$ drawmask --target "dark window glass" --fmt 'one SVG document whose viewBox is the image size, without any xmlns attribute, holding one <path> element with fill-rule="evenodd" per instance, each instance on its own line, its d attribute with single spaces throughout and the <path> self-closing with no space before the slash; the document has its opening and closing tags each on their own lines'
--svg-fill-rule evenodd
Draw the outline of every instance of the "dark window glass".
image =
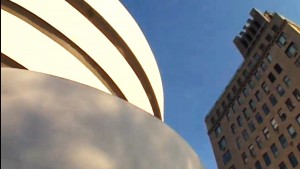
<svg viewBox="0 0 300 169">
<path fill-rule="evenodd" d="M 219 144 L 219 147 L 221 151 L 225 150 L 227 147 L 227 145 L 225 137 L 222 137 L 218 144 Z"/>
<path fill-rule="evenodd" d="M 211 122 L 213 126 L 216 122 L 216 120 L 214 116 L 212 117 L 211 118 Z"/>
<path fill-rule="evenodd" d="M 276 64 L 274 67 L 275 71 L 279 74 L 281 73 L 283 69 L 282 68 L 279 64 Z"/>
<path fill-rule="evenodd" d="M 281 144 L 282 147 L 285 148 L 288 146 L 288 143 L 284 135 L 283 134 L 279 136 L 279 140 Z"/>
<path fill-rule="evenodd" d="M 235 124 L 232 124 L 231 127 L 232 133 L 235 134 L 236 130 L 236 128 Z"/>
<path fill-rule="evenodd" d="M 236 144 L 238 149 L 242 148 L 241 147 L 242 142 L 241 141 L 240 137 L 237 137 L 236 140 Z"/>
<path fill-rule="evenodd" d="M 254 132 L 255 130 L 256 129 L 253 121 L 250 121 L 248 124 L 249 127 L 251 132 Z"/>
<path fill-rule="evenodd" d="M 293 92 L 293 94 L 297 101 L 300 101 L 300 90 L 296 88 Z"/>
<path fill-rule="evenodd" d="M 255 140 L 257 145 L 260 149 L 263 147 L 261 138 L 259 137 L 261 136 L 257 136 Z"/>
<path fill-rule="evenodd" d="M 286 114 L 285 112 L 284 114 L 284 112 L 280 110 L 278 113 L 279 117 L 280 117 L 281 121 L 285 121 L 286 117 L 287 117 Z"/>
<path fill-rule="evenodd" d="M 244 103 L 244 99 L 242 97 L 238 96 L 237 100 L 240 106 L 241 105 Z"/>
<path fill-rule="evenodd" d="M 284 162 L 281 162 L 279 165 L 279 169 L 287 169 L 287 168 Z"/>
<path fill-rule="evenodd" d="M 228 120 L 229 122 L 232 116 L 232 111 L 228 111 L 226 114 L 226 116 Z"/>
<path fill-rule="evenodd" d="M 247 78 L 249 74 L 247 70 L 245 70 L 243 71 L 243 75 L 246 79 Z"/>
<path fill-rule="evenodd" d="M 295 56 L 296 56 L 297 52 L 297 48 L 296 44 L 292 42 L 289 46 L 286 51 L 287 56 L 290 58 L 291 58 Z"/>
<path fill-rule="evenodd" d="M 228 150 L 224 153 L 223 158 L 223 162 L 225 166 L 231 159 L 231 154 L 229 150 Z"/>
<path fill-rule="evenodd" d="M 229 94 L 228 92 L 227 97 L 228 102 L 231 102 L 232 100 L 232 96 L 230 92 Z"/>
<path fill-rule="evenodd" d="M 268 115 L 270 111 L 270 110 L 267 104 L 263 104 L 262 108 L 264 113 L 266 114 L 264 115 Z"/>
<path fill-rule="evenodd" d="M 279 83 L 276 88 L 277 91 L 280 96 L 283 96 L 285 94 L 285 90 L 283 88 Z"/>
<path fill-rule="evenodd" d="M 265 154 L 264 152 L 263 157 L 263 158 L 267 167 L 268 166 L 271 164 L 271 160 L 266 152 Z"/>
<path fill-rule="evenodd" d="M 273 25 L 272 27 L 272 31 L 277 32 L 280 30 L 278 25 Z"/>
<path fill-rule="evenodd" d="M 250 118 L 250 112 L 245 108 L 244 107 L 243 112 L 244 116 L 246 120 L 249 120 Z"/>
<path fill-rule="evenodd" d="M 249 91 L 246 86 L 243 90 L 243 93 L 246 98 L 249 94 Z"/>
<path fill-rule="evenodd" d="M 287 39 L 285 35 L 282 33 L 279 38 L 278 37 L 277 43 L 280 47 L 285 45 L 287 43 Z"/>
<path fill-rule="evenodd" d="M 256 71 L 255 73 L 255 77 L 258 81 L 259 79 L 260 81 L 261 75 L 259 71 Z"/>
<path fill-rule="evenodd" d="M 273 83 L 276 79 L 274 75 L 272 74 L 274 73 L 269 73 L 268 77 L 271 83 Z"/>
<path fill-rule="evenodd" d="M 247 164 L 248 162 L 248 158 L 246 152 L 244 152 L 243 154 L 242 152 L 242 157 L 244 164 Z"/>
<path fill-rule="evenodd" d="M 254 88 L 256 84 L 254 80 L 252 80 L 252 77 L 248 83 L 251 89 L 253 89 Z"/>
<path fill-rule="evenodd" d="M 261 115 L 259 114 L 261 113 L 257 113 L 255 116 L 256 119 L 259 125 L 260 124 L 263 122 L 263 119 Z"/>
<path fill-rule="evenodd" d="M 261 101 L 262 97 L 262 96 L 259 90 L 255 93 L 255 94 L 257 101 Z"/>
<path fill-rule="evenodd" d="M 262 169 L 262 166 L 260 162 L 258 161 L 256 161 L 255 164 L 255 169 Z"/>
<path fill-rule="evenodd" d="M 253 145 L 252 144 L 248 147 L 249 149 L 250 154 L 252 157 L 256 157 L 256 153 Z"/>
<path fill-rule="evenodd" d="M 249 135 L 246 129 L 245 128 L 242 132 L 243 137 L 246 142 L 249 138 Z"/>
<path fill-rule="evenodd" d="M 266 82 L 262 83 L 262 86 L 261 84 L 263 91 L 267 94 L 269 94 L 270 90 L 266 83 L 264 83 Z"/>
<path fill-rule="evenodd" d="M 291 83 L 292 83 L 289 77 L 288 76 L 284 76 L 283 80 L 287 87 L 290 87 Z"/>
<path fill-rule="evenodd" d="M 268 128 L 265 127 L 263 130 L 263 133 L 267 141 L 270 137 L 270 133 L 268 129 Z"/>
<path fill-rule="evenodd" d="M 287 128 L 288 132 L 291 137 L 291 138 L 295 138 L 297 134 L 295 130 L 292 125 L 289 125 Z"/>
<path fill-rule="evenodd" d="M 270 148 L 271 148 L 272 154 L 273 152 L 274 157 L 277 157 L 279 153 L 278 149 L 275 143 L 273 144 L 272 144 Z"/>
<path fill-rule="evenodd" d="M 275 106 L 277 104 L 277 100 L 275 96 L 272 94 L 271 94 L 269 98 L 270 101 L 273 106 Z"/>
<path fill-rule="evenodd" d="M 243 121 L 241 117 L 239 115 L 237 118 L 238 125 L 241 127 L 243 123 Z"/>
<path fill-rule="evenodd" d="M 291 99 L 289 98 L 288 98 L 285 103 L 287 107 L 290 111 L 294 109 L 295 107 L 295 106 Z"/>
<path fill-rule="evenodd" d="M 291 164 L 294 168 L 298 165 L 298 161 L 295 155 L 293 154 L 295 153 L 290 153 L 288 156 L 289 160 Z"/>
<path fill-rule="evenodd" d="M 256 104 L 254 100 L 253 102 L 252 98 L 249 102 L 249 105 L 252 111 L 255 111 L 256 109 Z"/>
</svg>

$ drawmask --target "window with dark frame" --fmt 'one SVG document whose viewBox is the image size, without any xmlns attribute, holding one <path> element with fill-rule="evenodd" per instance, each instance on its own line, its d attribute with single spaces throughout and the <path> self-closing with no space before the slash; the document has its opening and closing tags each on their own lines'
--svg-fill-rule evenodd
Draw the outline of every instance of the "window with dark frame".
<svg viewBox="0 0 300 169">
<path fill-rule="evenodd" d="M 294 63 L 297 68 L 300 68 L 300 56 L 299 56 Z"/>
<path fill-rule="evenodd" d="M 298 164 L 298 161 L 295 155 L 293 154 L 295 153 L 290 153 L 288 156 L 290 162 L 294 169 Z"/>
<path fill-rule="evenodd" d="M 241 154 L 244 164 L 247 164 L 248 162 L 248 158 L 246 152 L 243 152 L 242 155 Z"/>
<path fill-rule="evenodd" d="M 272 84 L 276 79 L 276 78 L 273 73 L 269 73 L 268 76 L 268 78 Z"/>
<path fill-rule="evenodd" d="M 239 116 L 238 115 L 237 120 L 239 126 L 240 128 L 243 124 L 243 121 L 241 116 Z"/>
<path fill-rule="evenodd" d="M 266 126 L 263 130 L 263 133 L 267 141 L 268 139 L 269 141 L 270 135 L 270 133 L 267 127 Z"/>
<path fill-rule="evenodd" d="M 249 102 L 249 105 L 252 111 L 255 111 L 256 109 L 256 104 L 254 100 L 253 102 L 252 98 Z"/>
<path fill-rule="evenodd" d="M 284 162 L 281 162 L 279 165 L 279 169 L 287 169 L 287 168 Z"/>
<path fill-rule="evenodd" d="M 277 43 L 280 47 L 284 46 L 287 42 L 287 39 L 284 33 L 282 33 L 279 38 L 278 37 Z"/>
<path fill-rule="evenodd" d="M 297 101 L 300 101 L 300 90 L 297 88 L 295 88 L 293 92 L 292 92 Z"/>
<path fill-rule="evenodd" d="M 255 141 L 257 145 L 260 149 L 263 147 L 262 142 L 262 138 L 261 140 L 260 136 L 257 136 L 255 140 Z"/>
<path fill-rule="evenodd" d="M 269 94 L 270 93 L 270 89 L 269 88 L 265 82 L 263 82 L 261 86 L 263 90 L 266 94 Z"/>
<path fill-rule="evenodd" d="M 257 124 L 261 124 L 263 121 L 263 119 L 259 112 L 255 115 L 256 121 L 259 123 Z"/>
<path fill-rule="evenodd" d="M 261 101 L 262 100 L 262 96 L 259 90 L 255 93 L 255 94 L 257 101 Z"/>
<path fill-rule="evenodd" d="M 267 69 L 267 65 L 264 61 L 263 64 L 262 62 L 260 66 L 263 71 L 266 71 Z"/>
<path fill-rule="evenodd" d="M 268 115 L 270 111 L 270 110 L 267 104 L 265 104 L 267 103 L 263 104 L 262 108 L 265 115 Z"/>
<path fill-rule="evenodd" d="M 271 164 L 271 160 L 268 154 L 267 153 L 267 152 L 263 154 L 263 158 L 266 166 L 269 166 Z"/>
<path fill-rule="evenodd" d="M 231 159 L 231 154 L 229 150 L 228 150 L 224 153 L 223 158 L 223 162 L 225 166 Z"/>
<path fill-rule="evenodd" d="M 251 132 L 253 133 L 256 129 L 253 121 L 250 121 L 248 124 L 248 126 Z"/>
<path fill-rule="evenodd" d="M 275 63 L 274 69 L 279 75 L 282 71 L 283 70 L 281 66 L 277 63 L 276 65 Z"/>
<path fill-rule="evenodd" d="M 274 156 L 274 157 L 278 157 L 279 153 L 279 151 L 275 143 L 273 143 L 270 148 Z"/>
<path fill-rule="evenodd" d="M 297 54 L 297 47 L 295 43 L 291 42 L 287 49 L 285 53 L 286 53 L 289 58 L 295 57 Z"/>
<path fill-rule="evenodd" d="M 260 72 L 258 71 L 256 71 L 255 74 L 254 74 L 256 79 L 259 80 L 260 80 L 261 76 Z"/>
<path fill-rule="evenodd" d="M 286 105 L 289 110 L 292 111 L 295 107 L 295 106 L 291 99 L 289 97 L 285 102 Z"/>
<path fill-rule="evenodd" d="M 284 76 L 283 80 L 287 87 L 290 87 L 291 83 L 292 83 L 289 77 L 287 76 L 288 75 Z"/>
<path fill-rule="evenodd" d="M 235 134 L 236 130 L 236 128 L 235 124 L 232 124 L 231 127 L 232 133 Z"/>
<path fill-rule="evenodd" d="M 289 125 L 287 128 L 288 132 L 292 139 L 296 137 L 297 135 L 296 131 L 295 130 L 292 125 Z"/>
<path fill-rule="evenodd" d="M 223 136 L 218 143 L 219 144 L 219 148 L 222 152 L 223 151 L 227 148 L 227 143 L 225 137 Z"/>
<path fill-rule="evenodd" d="M 276 87 L 276 89 L 279 95 L 282 96 L 285 94 L 285 90 L 283 88 L 279 83 Z"/>
<path fill-rule="evenodd" d="M 245 128 L 242 132 L 243 137 L 246 142 L 249 138 L 249 135 L 246 129 Z"/>
<path fill-rule="evenodd" d="M 272 93 L 269 97 L 269 100 L 274 107 L 277 103 L 278 102 L 276 98 Z"/>
<path fill-rule="evenodd" d="M 288 144 L 287 140 L 283 134 L 281 134 L 278 139 L 279 139 L 279 141 L 281 144 L 282 148 L 286 148 L 288 145 Z"/>
<path fill-rule="evenodd" d="M 260 162 L 258 161 L 256 161 L 255 164 L 255 169 L 262 169 L 262 166 Z"/>
</svg>

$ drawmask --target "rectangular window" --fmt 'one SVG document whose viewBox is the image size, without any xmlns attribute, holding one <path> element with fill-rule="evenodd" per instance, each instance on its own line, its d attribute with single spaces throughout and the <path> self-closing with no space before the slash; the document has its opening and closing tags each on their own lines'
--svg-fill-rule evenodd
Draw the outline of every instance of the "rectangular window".
<svg viewBox="0 0 300 169">
<path fill-rule="evenodd" d="M 282 33 L 279 38 L 278 37 L 277 43 L 280 47 L 284 46 L 287 42 L 287 40 L 286 36 Z"/>
<path fill-rule="evenodd" d="M 275 71 L 279 74 L 281 73 L 283 69 L 282 68 L 279 64 L 276 64 L 274 67 Z"/>
<path fill-rule="evenodd" d="M 267 69 L 267 65 L 264 61 L 260 66 L 263 71 L 266 71 Z"/>
<path fill-rule="evenodd" d="M 273 144 L 272 144 L 270 148 L 271 148 L 272 154 L 273 152 L 274 157 L 278 157 L 279 152 L 277 147 L 275 143 Z"/>
<path fill-rule="evenodd" d="M 267 58 L 268 62 L 271 63 L 272 61 L 272 57 L 269 53 L 266 58 Z"/>
<path fill-rule="evenodd" d="M 297 53 L 297 48 L 296 44 L 292 42 L 288 47 L 286 51 L 287 56 L 290 58 L 295 57 Z"/>
<path fill-rule="evenodd" d="M 255 94 L 257 101 L 261 101 L 262 100 L 262 96 L 259 90 L 255 93 Z"/>
<path fill-rule="evenodd" d="M 291 83 L 292 83 L 289 77 L 288 76 L 284 76 L 283 80 L 287 87 L 290 87 Z"/>
<path fill-rule="evenodd" d="M 263 147 L 261 138 L 259 137 L 261 136 L 257 136 L 255 140 L 257 145 L 260 149 Z"/>
<path fill-rule="evenodd" d="M 289 110 L 292 111 L 295 107 L 295 106 L 291 99 L 289 97 L 285 102 L 286 105 Z"/>
<path fill-rule="evenodd" d="M 263 158 L 267 167 L 268 166 L 271 164 L 271 160 L 266 152 L 265 154 L 264 152 L 263 157 Z"/>
<path fill-rule="evenodd" d="M 266 126 L 263 130 L 263 133 L 267 141 L 270 137 L 270 133 L 267 127 Z"/>
<path fill-rule="evenodd" d="M 217 138 L 220 134 L 221 134 L 222 130 L 221 126 L 219 125 L 221 124 L 217 125 L 217 127 L 215 129 L 215 134 Z"/>
<path fill-rule="evenodd" d="M 278 102 L 276 98 L 272 93 L 269 97 L 269 99 L 272 105 L 275 106 L 277 103 Z"/>
<path fill-rule="evenodd" d="M 237 100 L 240 106 L 241 105 L 244 103 L 244 99 L 240 96 L 239 97 L 238 95 Z"/>
<path fill-rule="evenodd" d="M 261 124 L 263 121 L 263 119 L 259 112 L 255 115 L 255 119 L 256 118 L 258 124 Z"/>
<path fill-rule="evenodd" d="M 227 119 L 229 122 L 232 116 L 232 111 L 228 111 L 226 114 Z"/>
<path fill-rule="evenodd" d="M 231 127 L 232 133 L 235 134 L 236 130 L 236 128 L 235 124 L 232 124 Z"/>
<path fill-rule="evenodd" d="M 300 90 L 296 88 L 293 92 L 293 94 L 297 101 L 300 101 Z"/>
<path fill-rule="evenodd" d="M 221 151 L 224 151 L 227 147 L 227 145 L 225 137 L 222 137 L 218 144 L 219 144 L 219 147 Z"/>
<path fill-rule="evenodd" d="M 280 116 L 281 121 L 285 121 L 286 117 L 287 117 L 285 112 L 284 112 L 280 109 L 278 112 L 279 118 Z"/>
<path fill-rule="evenodd" d="M 284 162 L 281 162 L 279 165 L 279 169 L 287 169 L 287 168 Z"/>
<path fill-rule="evenodd" d="M 266 83 L 264 83 L 266 82 L 262 83 L 262 86 L 261 84 L 263 91 L 267 94 L 269 94 L 270 90 Z"/>
<path fill-rule="evenodd" d="M 268 115 L 270 111 L 270 110 L 267 104 L 265 104 L 267 103 L 263 104 L 262 108 L 264 113 L 266 114 L 264 115 Z"/>
<path fill-rule="evenodd" d="M 243 75 L 246 79 L 249 75 L 249 74 L 247 70 L 245 70 L 243 71 Z"/>
<path fill-rule="evenodd" d="M 246 142 L 249 138 L 249 135 L 246 129 L 245 128 L 242 132 L 243 137 Z"/>
<path fill-rule="evenodd" d="M 249 105 L 252 111 L 255 111 L 256 109 L 256 104 L 254 100 L 253 102 L 252 98 L 249 102 Z"/>
<path fill-rule="evenodd" d="M 249 120 L 250 118 L 250 112 L 245 108 L 244 107 L 243 112 L 244 116 L 246 120 Z"/>
<path fill-rule="evenodd" d="M 246 98 L 249 94 L 249 91 L 246 86 L 243 90 L 243 93 Z"/>
<path fill-rule="evenodd" d="M 295 138 L 297 134 L 295 130 L 292 125 L 289 125 L 287 128 L 288 132 L 291 137 L 291 138 Z"/>
<path fill-rule="evenodd" d="M 239 115 L 237 118 L 238 125 L 241 127 L 243 125 L 243 121 L 241 117 Z"/>
<path fill-rule="evenodd" d="M 298 161 L 296 157 L 293 153 L 290 153 L 288 156 L 289 160 L 291 164 L 294 168 L 298 165 Z"/>
<path fill-rule="evenodd" d="M 243 154 L 242 152 L 242 157 L 244 164 L 247 164 L 248 162 L 248 158 L 246 152 L 244 152 Z"/>
<path fill-rule="evenodd" d="M 272 126 L 273 130 L 277 130 L 278 128 L 278 124 L 274 118 L 272 118 L 270 122 Z"/>
<path fill-rule="evenodd" d="M 250 154 L 252 157 L 256 157 L 256 153 L 253 145 L 252 144 L 248 147 L 249 149 Z"/>
<path fill-rule="evenodd" d="M 242 148 L 241 147 L 242 142 L 241 141 L 240 137 L 237 137 L 236 140 L 236 144 L 238 149 Z"/>
<path fill-rule="evenodd" d="M 253 89 L 254 88 L 256 84 L 255 81 L 251 78 L 249 82 L 248 83 L 251 89 Z"/>
<path fill-rule="evenodd" d="M 255 72 L 255 78 L 258 80 L 256 81 L 260 80 L 261 76 L 260 72 L 258 71 Z"/>
<path fill-rule="evenodd" d="M 258 161 L 256 161 L 255 164 L 255 169 L 262 169 L 262 166 L 260 162 Z"/>
<path fill-rule="evenodd" d="M 228 150 L 224 153 L 223 158 L 223 162 L 225 166 L 231 159 L 231 154 L 229 150 Z"/>
<path fill-rule="evenodd" d="M 227 97 L 228 102 L 231 102 L 232 100 L 232 96 L 230 92 L 229 94 L 228 92 Z"/>
<path fill-rule="evenodd" d="M 285 94 L 285 90 L 283 88 L 279 83 L 276 88 L 277 91 L 280 96 L 283 96 Z"/>
<path fill-rule="evenodd" d="M 273 73 L 269 73 L 268 76 L 269 79 L 272 84 L 276 79 L 276 78 Z"/>
<path fill-rule="evenodd" d="M 283 134 L 279 136 L 279 140 L 281 144 L 282 147 L 285 148 L 288 146 L 288 143 L 284 135 Z"/>
<path fill-rule="evenodd" d="M 296 59 L 295 63 L 294 63 L 297 68 L 300 68 L 300 56 Z"/>
<path fill-rule="evenodd" d="M 253 132 L 256 130 L 255 126 L 253 121 L 250 121 L 248 124 L 250 131 Z"/>
</svg>

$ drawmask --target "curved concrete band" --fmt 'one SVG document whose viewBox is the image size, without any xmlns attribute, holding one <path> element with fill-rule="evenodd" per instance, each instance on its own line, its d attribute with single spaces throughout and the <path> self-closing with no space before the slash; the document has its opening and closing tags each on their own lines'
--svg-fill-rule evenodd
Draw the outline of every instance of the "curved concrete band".
<svg viewBox="0 0 300 169">
<path fill-rule="evenodd" d="M 45 168 L 65 168 L 80 169 L 85 168 L 94 169 L 98 168 L 107 169 L 197 169 L 202 168 L 196 154 L 182 138 L 171 129 L 155 117 L 125 101 L 96 89 L 78 83 L 53 76 L 19 69 L 1 68 L 1 169 L 9 169 L 16 168 L 20 169 Z"/>
</svg>

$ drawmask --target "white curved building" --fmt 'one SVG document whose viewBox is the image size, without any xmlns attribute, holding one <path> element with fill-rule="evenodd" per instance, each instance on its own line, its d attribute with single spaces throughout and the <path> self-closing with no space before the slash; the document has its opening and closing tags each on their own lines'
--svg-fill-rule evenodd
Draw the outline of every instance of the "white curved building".
<svg viewBox="0 0 300 169">
<path fill-rule="evenodd" d="M 131 103 L 163 120 L 164 103 L 162 83 L 158 67 L 152 52 L 142 32 L 137 24 L 132 17 L 120 2 L 115 0 L 91 0 L 83 1 L 69 0 L 65 1 L 59 0 L 44 1 L 36 0 L 13 0 L 13 1 L 1 1 L 1 56 L 9 59 L 17 63 L 28 70 L 35 71 L 57 76 L 85 84 L 119 97 Z M 15 67 L 16 64 L 10 66 Z"/>
</svg>

